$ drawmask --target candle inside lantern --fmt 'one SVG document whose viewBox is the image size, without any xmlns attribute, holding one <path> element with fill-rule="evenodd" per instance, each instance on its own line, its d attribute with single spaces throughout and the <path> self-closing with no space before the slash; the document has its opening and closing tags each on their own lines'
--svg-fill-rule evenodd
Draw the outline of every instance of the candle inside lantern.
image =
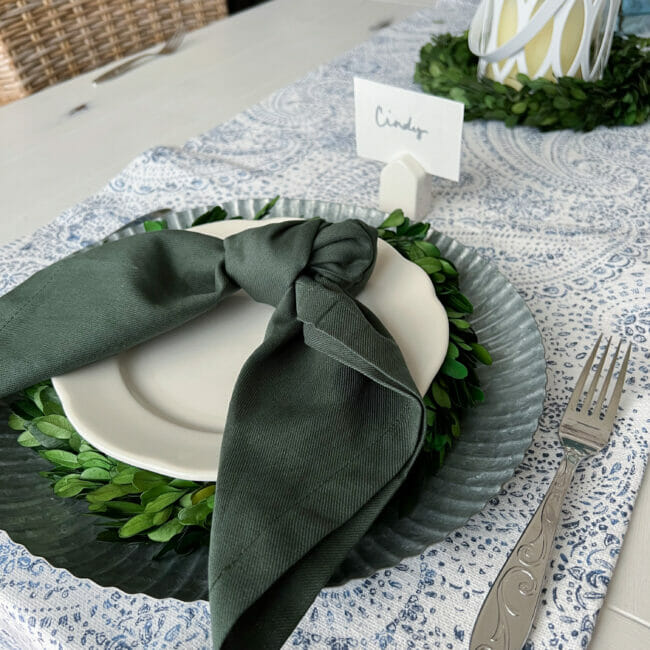
<svg viewBox="0 0 650 650">
<path fill-rule="evenodd" d="M 554 24 L 565 8 L 561 8 L 558 16 L 550 19 L 544 26 L 524 47 L 525 68 L 520 69 L 516 61 L 503 83 L 519 89 L 521 85 L 515 78 L 520 71 L 532 78 L 543 77 L 555 82 L 556 76 L 549 64 L 542 74 L 538 74 L 552 44 Z M 572 4 L 565 22 L 560 41 L 560 59 L 562 75 L 566 74 L 575 59 L 580 47 L 584 28 L 584 8 L 582 0 L 567 0 L 567 4 Z M 518 0 L 503 0 L 499 16 L 493 16 L 494 20 L 498 21 L 497 46 L 501 46 L 512 38 L 519 30 Z M 498 80 L 502 76 L 498 74 L 508 63 L 508 58 L 495 63 L 487 64 L 486 77 Z M 529 20 L 543 4 L 545 0 L 538 0 L 528 19 Z M 579 68 L 573 76 L 581 78 L 581 69 Z"/>
</svg>

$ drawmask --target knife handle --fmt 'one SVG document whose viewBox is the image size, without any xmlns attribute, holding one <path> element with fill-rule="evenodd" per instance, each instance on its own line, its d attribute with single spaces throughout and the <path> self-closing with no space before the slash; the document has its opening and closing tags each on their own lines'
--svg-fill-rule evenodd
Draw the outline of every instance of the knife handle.
<svg viewBox="0 0 650 650">
<path fill-rule="evenodd" d="M 566 454 L 545 496 L 493 584 L 482 606 L 474 627 L 470 643 L 470 650 L 521 650 L 527 639 L 539 601 L 544 577 L 552 551 L 555 534 L 561 514 L 561 508 L 579 458 L 571 454 Z"/>
</svg>

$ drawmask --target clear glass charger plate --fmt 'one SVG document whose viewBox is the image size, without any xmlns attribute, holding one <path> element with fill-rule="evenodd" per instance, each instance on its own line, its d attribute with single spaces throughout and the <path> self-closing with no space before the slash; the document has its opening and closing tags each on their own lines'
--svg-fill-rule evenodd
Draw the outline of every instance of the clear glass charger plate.
<svg viewBox="0 0 650 650">
<path fill-rule="evenodd" d="M 429 238 L 459 269 L 462 291 L 475 306 L 471 320 L 476 333 L 493 357 L 493 366 L 478 369 L 487 401 L 463 416 L 462 435 L 437 475 L 426 477 L 418 484 L 417 497 L 407 515 L 400 516 L 398 501 L 391 502 L 367 534 L 350 553 L 331 582 L 336 583 L 363 576 L 417 554 L 459 528 L 501 490 L 501 486 L 511 478 L 529 446 L 543 408 L 546 380 L 544 352 L 538 328 L 522 298 L 495 266 L 471 249 L 436 231 Z M 184 600 L 207 598 L 207 547 L 186 556 L 169 554 L 158 561 L 151 560 L 157 551 L 156 545 L 112 544 L 95 540 L 103 520 L 88 513 L 84 502 L 54 497 L 48 482 L 37 474 L 50 465 L 31 451 L 16 444 L 16 434 L 7 427 L 7 409 L 0 405 L 0 526 L 15 541 L 53 565 L 103 586 L 117 587 L 129 593 L 142 592 L 155 597 L 172 597 Z M 319 201 L 279 199 L 270 216 L 305 217 L 320 216 L 333 222 L 356 217 L 377 227 L 386 216 L 377 210 Z M 265 198 L 230 201 L 222 204 L 229 214 L 252 218 L 266 202 Z M 170 228 L 185 228 L 209 207 L 163 214 Z M 109 239 L 115 239 L 144 231 L 141 223 L 124 227 Z"/>
</svg>

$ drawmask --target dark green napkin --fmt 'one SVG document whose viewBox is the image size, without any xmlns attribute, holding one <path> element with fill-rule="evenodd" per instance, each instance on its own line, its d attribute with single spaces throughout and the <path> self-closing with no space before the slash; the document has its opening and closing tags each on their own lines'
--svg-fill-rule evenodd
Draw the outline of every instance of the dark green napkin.
<svg viewBox="0 0 650 650">
<path fill-rule="evenodd" d="M 113 354 L 176 327 L 210 309 L 241 287 L 256 300 L 276 306 L 262 344 L 248 359 L 239 376 L 230 405 L 222 446 L 213 517 L 209 573 L 214 648 L 251 650 L 280 647 L 342 560 L 364 533 L 403 480 L 421 446 L 425 430 L 424 407 L 398 347 L 376 317 L 351 297 L 367 282 L 376 258 L 376 230 L 356 220 L 335 224 L 317 220 L 278 223 L 244 231 L 225 240 L 187 231 L 162 231 L 126 238 L 65 259 L 38 273 L 0 299 L 0 396 Z"/>
</svg>

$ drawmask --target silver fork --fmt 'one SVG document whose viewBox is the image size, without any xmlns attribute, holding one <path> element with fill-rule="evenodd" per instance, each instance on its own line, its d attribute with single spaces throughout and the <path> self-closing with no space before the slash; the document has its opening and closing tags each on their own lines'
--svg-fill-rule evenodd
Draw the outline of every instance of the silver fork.
<svg viewBox="0 0 650 650">
<path fill-rule="evenodd" d="M 174 53 L 180 45 L 184 37 L 185 33 L 183 28 L 178 28 L 163 45 L 159 50 L 152 52 L 147 52 L 136 56 L 112 68 L 98 77 L 93 81 L 93 85 L 96 85 L 119 76 L 123 74 L 145 59 L 162 55 L 166 55 Z"/>
<path fill-rule="evenodd" d="M 577 464 L 584 458 L 598 452 L 607 444 L 619 404 L 630 354 L 630 345 L 626 351 L 613 392 L 603 413 L 603 406 L 621 346 L 619 342 L 595 404 L 593 400 L 598 382 L 611 344 L 610 338 L 584 398 L 584 388 L 602 339 L 600 335 L 581 373 L 559 427 L 559 436 L 565 455 L 546 495 L 524 531 L 493 584 L 483 604 L 474 627 L 469 650 L 521 650 L 528 636 L 539 601 L 545 572 L 550 558 L 555 534 L 561 514 L 561 508 Z"/>
</svg>

